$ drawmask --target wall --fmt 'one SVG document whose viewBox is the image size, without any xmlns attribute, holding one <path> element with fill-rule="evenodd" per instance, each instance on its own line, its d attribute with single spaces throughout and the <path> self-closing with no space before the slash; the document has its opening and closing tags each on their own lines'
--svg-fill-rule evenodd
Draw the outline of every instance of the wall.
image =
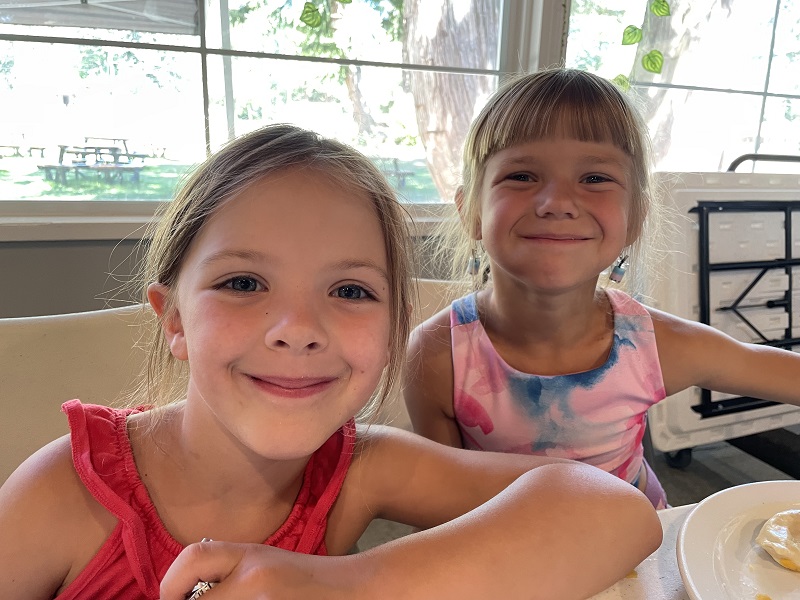
<svg viewBox="0 0 800 600">
<path fill-rule="evenodd" d="M 118 289 L 133 271 L 137 260 L 138 240 L 91 240 L 79 241 L 54 241 L 0 242 L 0 318 L 31 316 L 94 310 L 122 305 L 131 301 L 131 296 Z"/>
<path fill-rule="evenodd" d="M 52 241 L 0 242 L 0 318 L 47 315 L 88 311 L 120 306 L 141 299 L 138 295 L 120 288 L 134 272 L 141 253 L 138 240 L 66 240 Z M 441 275 L 424 268 L 420 272 L 422 277 L 434 279 Z"/>
</svg>

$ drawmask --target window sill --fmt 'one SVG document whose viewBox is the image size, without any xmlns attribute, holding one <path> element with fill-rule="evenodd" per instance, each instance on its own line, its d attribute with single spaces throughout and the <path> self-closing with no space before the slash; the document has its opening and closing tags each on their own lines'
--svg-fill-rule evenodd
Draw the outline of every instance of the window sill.
<svg viewBox="0 0 800 600">
<path fill-rule="evenodd" d="M 138 240 L 142 238 L 156 211 L 163 205 L 159 202 L 33 201 L 0 201 L 0 242 L 19 242 L 107 240 Z M 412 234 L 416 237 L 430 235 L 436 225 L 444 219 L 455 216 L 454 204 L 408 204 L 404 205 L 412 220 Z"/>
<path fill-rule="evenodd" d="M 0 242 L 64 241 L 69 240 L 106 240 L 141 239 L 156 210 L 162 205 L 157 202 L 105 202 L 83 201 L 4 201 L 0 202 Z"/>
</svg>

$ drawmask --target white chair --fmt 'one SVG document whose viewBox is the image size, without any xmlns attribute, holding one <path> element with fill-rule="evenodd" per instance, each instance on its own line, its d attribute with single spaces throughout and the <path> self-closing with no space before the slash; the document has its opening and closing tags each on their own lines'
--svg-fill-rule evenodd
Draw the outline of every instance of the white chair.
<svg viewBox="0 0 800 600">
<path fill-rule="evenodd" d="M 113 404 L 131 388 L 142 370 L 145 354 L 137 344 L 142 330 L 143 313 L 140 305 L 88 312 L 47 316 L 0 319 L 0 438 L 0 485 L 22 461 L 42 446 L 68 432 L 67 419 L 60 410 L 61 403 L 73 398 L 80 398 L 84 403 Z"/>
</svg>

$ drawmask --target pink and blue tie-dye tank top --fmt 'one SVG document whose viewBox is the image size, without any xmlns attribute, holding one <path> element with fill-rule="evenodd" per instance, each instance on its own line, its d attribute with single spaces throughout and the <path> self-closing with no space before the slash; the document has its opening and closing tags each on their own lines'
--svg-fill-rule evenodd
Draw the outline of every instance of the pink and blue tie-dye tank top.
<svg viewBox="0 0 800 600">
<path fill-rule="evenodd" d="M 479 320 L 475 293 L 454 301 L 451 308 L 451 336 L 454 376 L 454 412 L 465 448 L 567 458 L 593 465 L 635 484 L 643 464 L 643 440 L 647 409 L 664 398 L 665 393 L 651 317 L 645 307 L 620 290 L 606 290 L 614 314 L 614 338 L 610 353 L 604 365 L 586 372 L 555 376 L 538 376 L 515 370 L 499 356 Z"/>
</svg>

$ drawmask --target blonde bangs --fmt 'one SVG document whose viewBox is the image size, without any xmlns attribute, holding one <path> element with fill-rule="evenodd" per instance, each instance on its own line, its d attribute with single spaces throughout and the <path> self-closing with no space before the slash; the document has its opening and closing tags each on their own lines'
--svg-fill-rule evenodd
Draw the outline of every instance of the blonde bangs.
<svg viewBox="0 0 800 600">
<path fill-rule="evenodd" d="M 494 104 L 478 116 L 472 139 L 468 140 L 465 149 L 476 163 L 482 164 L 497 152 L 519 144 L 545 139 L 569 138 L 583 141 L 613 144 L 631 157 L 640 156 L 642 149 L 637 134 L 640 129 L 639 118 L 621 98 L 613 83 L 603 80 L 583 78 L 579 72 L 563 72 L 546 80 L 532 76 L 524 85 L 514 85 L 518 78 L 506 82 Z"/>
</svg>

